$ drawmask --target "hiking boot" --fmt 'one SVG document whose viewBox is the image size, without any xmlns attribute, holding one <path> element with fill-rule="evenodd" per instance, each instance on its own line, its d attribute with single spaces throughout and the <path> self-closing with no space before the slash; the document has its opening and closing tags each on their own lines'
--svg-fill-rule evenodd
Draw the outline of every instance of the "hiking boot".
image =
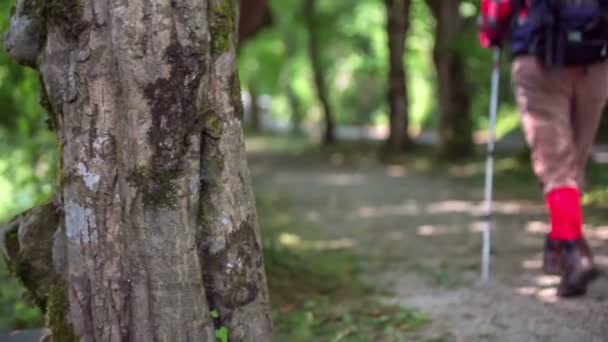
<svg viewBox="0 0 608 342">
<path fill-rule="evenodd" d="M 561 264 L 562 274 L 560 283 L 557 291 L 558 296 L 566 298 L 571 297 L 581 296 L 586 294 L 588 284 L 597 278 L 598 271 L 593 263 L 593 258 L 589 246 L 583 239 L 571 241 L 560 241 L 561 251 Z"/>
<path fill-rule="evenodd" d="M 560 242 L 556 240 L 551 239 L 549 235 L 547 235 L 543 256 L 543 262 L 542 269 L 545 274 L 552 275 L 561 275 L 561 253 Z"/>
<path fill-rule="evenodd" d="M 561 250 L 561 244 L 559 240 L 555 240 L 551 239 L 549 234 L 547 234 L 543 256 L 543 260 L 542 269 L 545 274 L 550 275 L 561 275 L 562 271 Z M 581 247 L 586 255 L 592 260 L 593 259 L 591 251 L 585 238 L 580 239 Z"/>
</svg>

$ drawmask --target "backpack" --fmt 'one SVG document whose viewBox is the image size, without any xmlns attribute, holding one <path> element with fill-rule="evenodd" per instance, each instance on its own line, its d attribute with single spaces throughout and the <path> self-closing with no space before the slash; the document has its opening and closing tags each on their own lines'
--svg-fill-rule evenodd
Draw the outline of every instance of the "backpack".
<svg viewBox="0 0 608 342">
<path fill-rule="evenodd" d="M 514 0 L 520 2 L 517 7 L 520 14 L 516 20 L 511 38 L 513 42 L 517 42 L 526 48 L 522 52 L 539 57 L 546 66 L 559 66 L 586 65 L 608 59 L 608 0 Z"/>
<path fill-rule="evenodd" d="M 478 18 L 478 25 L 479 41 L 482 46 L 487 48 L 495 46 L 499 46 L 502 44 L 507 32 L 509 31 L 514 13 L 514 0 L 481 0 L 480 9 L 480 14 Z"/>
</svg>

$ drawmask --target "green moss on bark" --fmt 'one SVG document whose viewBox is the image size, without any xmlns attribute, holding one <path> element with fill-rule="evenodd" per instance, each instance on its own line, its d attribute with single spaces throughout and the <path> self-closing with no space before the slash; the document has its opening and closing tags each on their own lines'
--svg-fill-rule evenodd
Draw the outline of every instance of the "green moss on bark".
<svg viewBox="0 0 608 342">
<path fill-rule="evenodd" d="M 231 101 L 234 109 L 235 117 L 242 121 L 243 118 L 244 110 L 241 93 L 241 85 L 239 76 L 237 71 L 235 71 L 231 78 Z"/>
<path fill-rule="evenodd" d="M 236 13 L 233 0 L 218 0 L 210 2 L 210 15 L 211 47 L 212 53 L 220 54 L 231 49 L 235 43 L 236 29 L 235 21 Z"/>
<path fill-rule="evenodd" d="M 64 281 L 58 281 L 50 287 L 48 297 L 46 319 L 46 326 L 52 330 L 53 341 L 70 342 L 74 342 L 78 340 L 75 335 L 72 325 L 69 322 L 67 318 L 69 311 L 69 305 L 67 285 Z"/>
<path fill-rule="evenodd" d="M 48 95 L 44 81 L 40 75 L 39 79 L 40 89 L 39 104 L 44 108 L 47 113 L 47 124 L 50 129 L 56 131 L 59 127 L 58 119 L 57 114 L 53 108 L 52 103 Z"/>
<path fill-rule="evenodd" d="M 177 179 L 180 173 L 175 170 L 168 170 L 161 167 L 139 167 L 134 170 L 128 178 L 129 183 L 137 189 L 142 198 L 144 206 L 155 209 L 160 208 L 167 208 L 172 209 L 176 208 L 178 199 L 178 188 Z"/>
<path fill-rule="evenodd" d="M 223 131 L 224 125 L 223 119 L 213 113 L 208 113 L 203 116 L 202 121 L 203 123 L 201 127 L 204 133 L 211 137 L 215 139 L 220 139 Z"/>
<path fill-rule="evenodd" d="M 31 0 L 36 15 L 40 17 L 42 22 L 40 37 L 40 45 L 43 46 L 46 41 L 47 32 L 49 28 L 54 27 L 59 28 L 67 39 L 76 39 L 88 24 L 82 20 L 83 7 L 79 0 Z"/>
</svg>

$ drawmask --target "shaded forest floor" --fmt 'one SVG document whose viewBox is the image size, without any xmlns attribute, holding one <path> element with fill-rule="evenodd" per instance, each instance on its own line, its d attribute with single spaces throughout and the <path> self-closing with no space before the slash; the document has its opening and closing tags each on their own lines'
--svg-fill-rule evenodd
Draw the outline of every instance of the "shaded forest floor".
<svg viewBox="0 0 608 342">
<path fill-rule="evenodd" d="M 608 335 L 608 279 L 604 276 L 594 284 L 586 298 L 564 301 L 555 296 L 558 278 L 544 275 L 540 272 L 542 247 L 547 226 L 542 202 L 527 163 L 516 157 L 505 156 L 497 160 L 495 219 L 493 234 L 492 281 L 486 285 L 477 284 L 481 246 L 480 222 L 483 176 L 483 160 L 479 158 L 455 164 L 438 163 L 424 149 L 406 157 L 378 163 L 375 145 L 351 145 L 322 150 L 297 141 L 283 138 L 253 138 L 248 140 L 250 163 L 258 196 L 260 219 L 267 244 L 267 261 L 279 338 L 284 335 L 295 341 L 557 341 L 603 341 Z M 603 268 L 608 267 L 608 217 L 604 210 L 596 206 L 586 208 L 588 238 L 596 253 L 596 261 Z M 594 166 L 591 170 L 592 183 L 606 184 L 606 167 Z M 328 278 L 307 276 L 302 264 L 313 274 L 327 274 Z M 395 311 L 391 305 L 400 305 L 403 309 Z M 294 256 L 293 264 L 284 252 Z"/>
</svg>

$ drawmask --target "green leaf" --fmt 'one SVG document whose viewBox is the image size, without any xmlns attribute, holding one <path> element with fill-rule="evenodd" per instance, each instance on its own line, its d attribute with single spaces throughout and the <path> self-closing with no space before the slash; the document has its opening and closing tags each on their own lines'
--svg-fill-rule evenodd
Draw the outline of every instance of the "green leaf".
<svg viewBox="0 0 608 342">
<path fill-rule="evenodd" d="M 210 313 L 211 317 L 214 318 L 219 318 L 219 314 L 218 310 L 212 310 Z"/>
<path fill-rule="evenodd" d="M 215 331 L 215 335 L 218 341 L 219 342 L 228 342 L 228 329 L 225 327 L 221 327 Z"/>
</svg>

